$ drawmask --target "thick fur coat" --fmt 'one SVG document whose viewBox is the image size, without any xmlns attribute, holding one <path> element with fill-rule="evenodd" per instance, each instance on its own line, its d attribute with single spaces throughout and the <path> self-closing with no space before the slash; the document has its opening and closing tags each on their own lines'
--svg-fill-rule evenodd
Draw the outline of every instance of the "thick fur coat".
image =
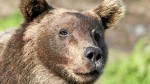
<svg viewBox="0 0 150 84">
<path fill-rule="evenodd" d="M 21 12 L 25 19 L 24 23 L 20 25 L 20 27 L 14 31 L 10 38 L 5 40 L 0 43 L 1 54 L 0 59 L 1 57 L 0 66 L 0 84 L 93 84 L 100 76 L 103 72 L 103 70 L 107 61 L 107 54 L 108 50 L 105 41 L 105 34 L 104 36 L 106 30 L 115 26 L 123 16 L 125 10 L 124 5 L 121 0 L 105 0 L 101 5 L 94 9 L 88 11 L 80 12 L 73 10 L 68 10 L 60 8 L 55 8 L 47 4 L 46 0 L 20 0 L 20 8 Z M 3 43 L 6 42 L 6 44 Z"/>
</svg>

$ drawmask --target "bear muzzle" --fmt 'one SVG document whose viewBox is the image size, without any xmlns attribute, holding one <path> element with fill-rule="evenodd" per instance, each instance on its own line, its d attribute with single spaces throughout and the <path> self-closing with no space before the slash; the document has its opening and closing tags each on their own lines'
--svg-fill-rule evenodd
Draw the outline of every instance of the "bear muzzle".
<svg viewBox="0 0 150 84">
<path fill-rule="evenodd" d="M 79 75 L 83 75 L 88 76 L 98 75 L 102 74 L 103 70 L 103 60 L 102 62 L 103 57 L 102 50 L 100 48 L 92 47 L 87 47 L 86 49 L 85 47 L 84 54 L 85 57 L 84 57 L 87 61 L 86 67 L 79 67 L 74 70 L 75 73 Z"/>
</svg>

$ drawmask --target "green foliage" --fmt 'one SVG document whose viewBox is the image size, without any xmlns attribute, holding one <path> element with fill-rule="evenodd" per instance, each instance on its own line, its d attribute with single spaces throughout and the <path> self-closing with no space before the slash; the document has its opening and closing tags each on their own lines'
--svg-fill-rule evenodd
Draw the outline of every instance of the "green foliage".
<svg viewBox="0 0 150 84">
<path fill-rule="evenodd" d="M 150 40 L 146 39 L 141 39 L 136 45 L 131 54 L 131 55 L 128 60 L 122 61 L 117 61 L 113 63 L 108 65 L 106 68 L 105 73 L 104 71 L 104 76 L 102 80 L 102 84 L 150 84 Z"/>
<path fill-rule="evenodd" d="M 14 13 L 8 17 L 7 17 L 0 19 L 0 31 L 10 27 L 14 27 L 18 26 L 21 22 L 22 21 L 22 17 L 20 13 L 16 12 Z"/>
</svg>

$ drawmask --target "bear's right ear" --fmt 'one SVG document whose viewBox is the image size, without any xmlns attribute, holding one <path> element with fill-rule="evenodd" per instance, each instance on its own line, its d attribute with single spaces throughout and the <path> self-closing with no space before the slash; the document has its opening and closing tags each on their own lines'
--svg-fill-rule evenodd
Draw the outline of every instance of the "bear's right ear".
<svg viewBox="0 0 150 84">
<path fill-rule="evenodd" d="M 44 0 L 20 0 L 20 5 L 19 5 L 21 12 L 26 20 L 27 21 L 31 21 L 35 18 L 44 13 L 48 12 L 49 10 L 53 10 L 54 8 L 52 6 L 48 5 L 48 3 Z"/>
</svg>

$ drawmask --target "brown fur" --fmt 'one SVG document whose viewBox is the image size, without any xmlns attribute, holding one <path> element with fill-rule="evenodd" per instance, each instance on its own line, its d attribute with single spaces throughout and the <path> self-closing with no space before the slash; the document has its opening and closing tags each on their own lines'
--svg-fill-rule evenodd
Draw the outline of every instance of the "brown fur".
<svg viewBox="0 0 150 84">
<path fill-rule="evenodd" d="M 118 25 L 119 20 L 123 17 L 125 12 L 123 11 L 125 11 L 125 7 L 122 1 L 123 0 L 106 0 L 101 4 L 103 5 L 101 5 L 92 11 L 95 11 L 102 19 L 104 21 L 103 24 L 106 28 L 113 28 L 117 23 Z"/>
<path fill-rule="evenodd" d="M 102 74 L 105 64 L 107 60 L 107 47 L 105 43 L 104 35 L 106 28 L 111 26 L 103 25 L 104 21 L 110 24 L 110 23 L 115 24 L 113 20 L 119 20 L 117 19 L 113 19 L 108 21 L 101 18 L 103 17 L 96 12 L 97 9 L 91 11 L 87 11 L 82 13 L 76 11 L 72 11 L 63 9 L 54 8 L 50 6 L 43 0 L 21 0 L 20 8 L 22 13 L 25 18 L 25 21 L 13 34 L 6 45 L 6 47 L 2 53 L 2 61 L 0 64 L 0 84 L 93 84 L 98 78 Z M 96 65 L 98 70 L 92 73 L 91 73 L 93 69 L 93 65 L 88 61 L 84 55 L 84 50 L 88 47 L 94 47 L 102 49 L 103 54 L 101 58 Z M 118 11 L 114 10 L 116 12 L 108 13 L 110 18 L 114 17 L 115 18 L 120 17 L 120 14 L 122 15 L 124 11 L 119 11 L 120 13 L 114 16 Z M 63 29 L 68 31 L 67 36 L 62 36 L 59 32 Z M 92 31 L 98 32 L 99 37 L 95 37 L 95 34 L 93 35 Z M 122 2 L 120 0 L 113 4 L 118 4 Z M 118 5 L 118 10 L 121 8 Z M 101 10 L 102 13 L 106 10 Z M 101 7 L 105 6 L 104 3 Z M 109 0 L 105 0 L 105 2 Z"/>
</svg>

